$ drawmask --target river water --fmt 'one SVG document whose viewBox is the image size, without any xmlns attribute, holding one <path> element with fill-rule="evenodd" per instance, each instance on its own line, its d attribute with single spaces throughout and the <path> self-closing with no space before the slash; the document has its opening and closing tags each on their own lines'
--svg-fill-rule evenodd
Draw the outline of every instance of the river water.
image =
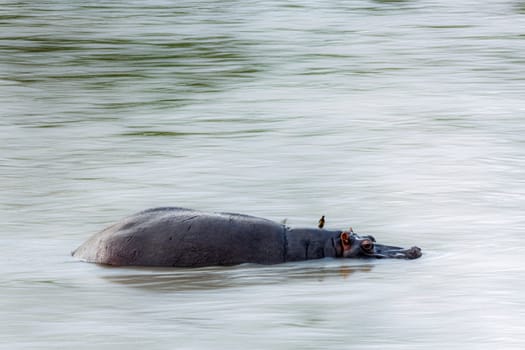
<svg viewBox="0 0 525 350">
<path fill-rule="evenodd" d="M 516 0 L 460 1 L 445 0 L 253 1 L 17 1 L 1 0 L 0 19 L 0 347 L 7 349 L 168 349 L 523 349 L 525 345 L 525 214 L 525 2 Z M 154 206 L 183 206 L 202 210 L 239 212 L 284 221 L 291 226 L 315 226 L 321 215 L 326 215 L 328 227 L 375 235 L 379 243 L 422 247 L 424 256 L 414 261 L 323 260 L 268 266 L 248 265 L 194 269 L 109 268 L 77 261 L 69 253 L 91 235 L 124 216 Z"/>
</svg>

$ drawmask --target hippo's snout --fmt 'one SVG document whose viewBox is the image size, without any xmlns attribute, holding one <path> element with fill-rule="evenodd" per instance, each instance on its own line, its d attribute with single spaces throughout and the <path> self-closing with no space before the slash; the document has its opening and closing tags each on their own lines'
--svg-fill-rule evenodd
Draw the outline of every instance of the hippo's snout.
<svg viewBox="0 0 525 350">
<path fill-rule="evenodd" d="M 421 249 L 415 246 L 407 249 L 377 244 L 376 243 L 374 252 L 370 255 L 379 258 L 389 258 L 410 259 L 414 259 L 418 258 L 422 256 Z"/>
<path fill-rule="evenodd" d="M 342 256 L 347 258 L 360 257 L 390 258 L 405 259 L 415 259 L 422 256 L 421 249 L 415 246 L 407 249 L 399 247 L 380 244 L 376 244 L 374 236 L 360 236 L 352 232 L 343 232 L 341 235 L 341 242 L 343 251 Z"/>
</svg>

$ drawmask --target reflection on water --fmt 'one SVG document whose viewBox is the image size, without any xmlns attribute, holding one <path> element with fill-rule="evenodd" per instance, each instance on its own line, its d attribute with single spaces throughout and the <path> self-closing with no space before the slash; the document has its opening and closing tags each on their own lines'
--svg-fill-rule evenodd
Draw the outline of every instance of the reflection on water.
<svg viewBox="0 0 525 350">
<path fill-rule="evenodd" d="M 0 270 L 0 347 L 11 349 L 83 348 L 272 349 L 468 349 L 525 348 L 523 249 L 525 179 L 524 106 L 525 77 L 524 2 L 511 0 L 481 2 L 442 0 L 268 1 L 180 0 L 90 2 L 53 0 L 45 1 L 3 1 L 0 13 Z M 349 228 L 394 246 L 421 246 L 425 255 L 414 261 L 351 261 L 323 260 L 271 266 L 245 266 L 189 270 L 108 268 L 76 261 L 68 254 L 94 233 L 130 213 L 157 206 L 180 206 L 203 210 L 251 214 L 295 226 L 315 227 L 320 216 L 325 214 L 328 228 Z"/>
<path fill-rule="evenodd" d="M 232 288 L 262 286 L 277 284 L 286 284 L 311 280 L 321 282 L 331 283 L 330 279 L 345 279 L 357 272 L 370 272 L 374 265 L 338 266 L 313 266 L 305 263 L 292 267 L 263 267 L 251 266 L 241 267 L 194 269 L 161 269 L 141 268 L 130 269 L 135 273 L 129 273 L 128 269 L 118 274 L 106 275 L 102 277 L 111 282 L 149 290 L 170 292 L 200 290 L 213 290 L 223 288 Z M 120 268 L 108 268 L 112 269 L 122 269 Z"/>
<path fill-rule="evenodd" d="M 525 2 L 521 1 L 517 1 L 515 7 L 516 11 L 521 14 L 525 14 Z"/>
</svg>

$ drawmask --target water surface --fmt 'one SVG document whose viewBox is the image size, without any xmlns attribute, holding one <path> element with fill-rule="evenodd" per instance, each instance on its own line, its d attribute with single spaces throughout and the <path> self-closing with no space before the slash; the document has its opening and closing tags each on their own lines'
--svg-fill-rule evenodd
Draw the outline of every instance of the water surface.
<svg viewBox="0 0 525 350">
<path fill-rule="evenodd" d="M 525 345 L 524 201 L 525 195 L 525 3 L 521 1 L 305 1 L 46 1 L 3 1 L 0 12 L 0 275 L 0 347 L 11 349 L 91 348 L 262 349 L 522 349 Z M 106 268 L 76 261 L 68 254 L 92 234 L 122 217 L 148 207 L 168 205 L 257 215 L 296 226 L 313 226 L 323 214 L 329 227 L 367 233 L 388 244 L 423 247 L 424 257 L 414 261 L 354 261 L 326 260 L 270 266 L 247 266 L 192 269 Z"/>
</svg>

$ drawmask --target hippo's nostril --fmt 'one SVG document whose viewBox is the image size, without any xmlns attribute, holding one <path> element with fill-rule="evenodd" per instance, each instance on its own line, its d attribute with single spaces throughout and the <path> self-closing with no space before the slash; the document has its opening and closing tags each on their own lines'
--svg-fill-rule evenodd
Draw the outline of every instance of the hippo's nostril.
<svg viewBox="0 0 525 350">
<path fill-rule="evenodd" d="M 422 255 L 421 249 L 418 247 L 414 246 L 407 250 L 407 254 L 406 255 L 408 259 L 415 259 L 421 257 Z"/>
</svg>

